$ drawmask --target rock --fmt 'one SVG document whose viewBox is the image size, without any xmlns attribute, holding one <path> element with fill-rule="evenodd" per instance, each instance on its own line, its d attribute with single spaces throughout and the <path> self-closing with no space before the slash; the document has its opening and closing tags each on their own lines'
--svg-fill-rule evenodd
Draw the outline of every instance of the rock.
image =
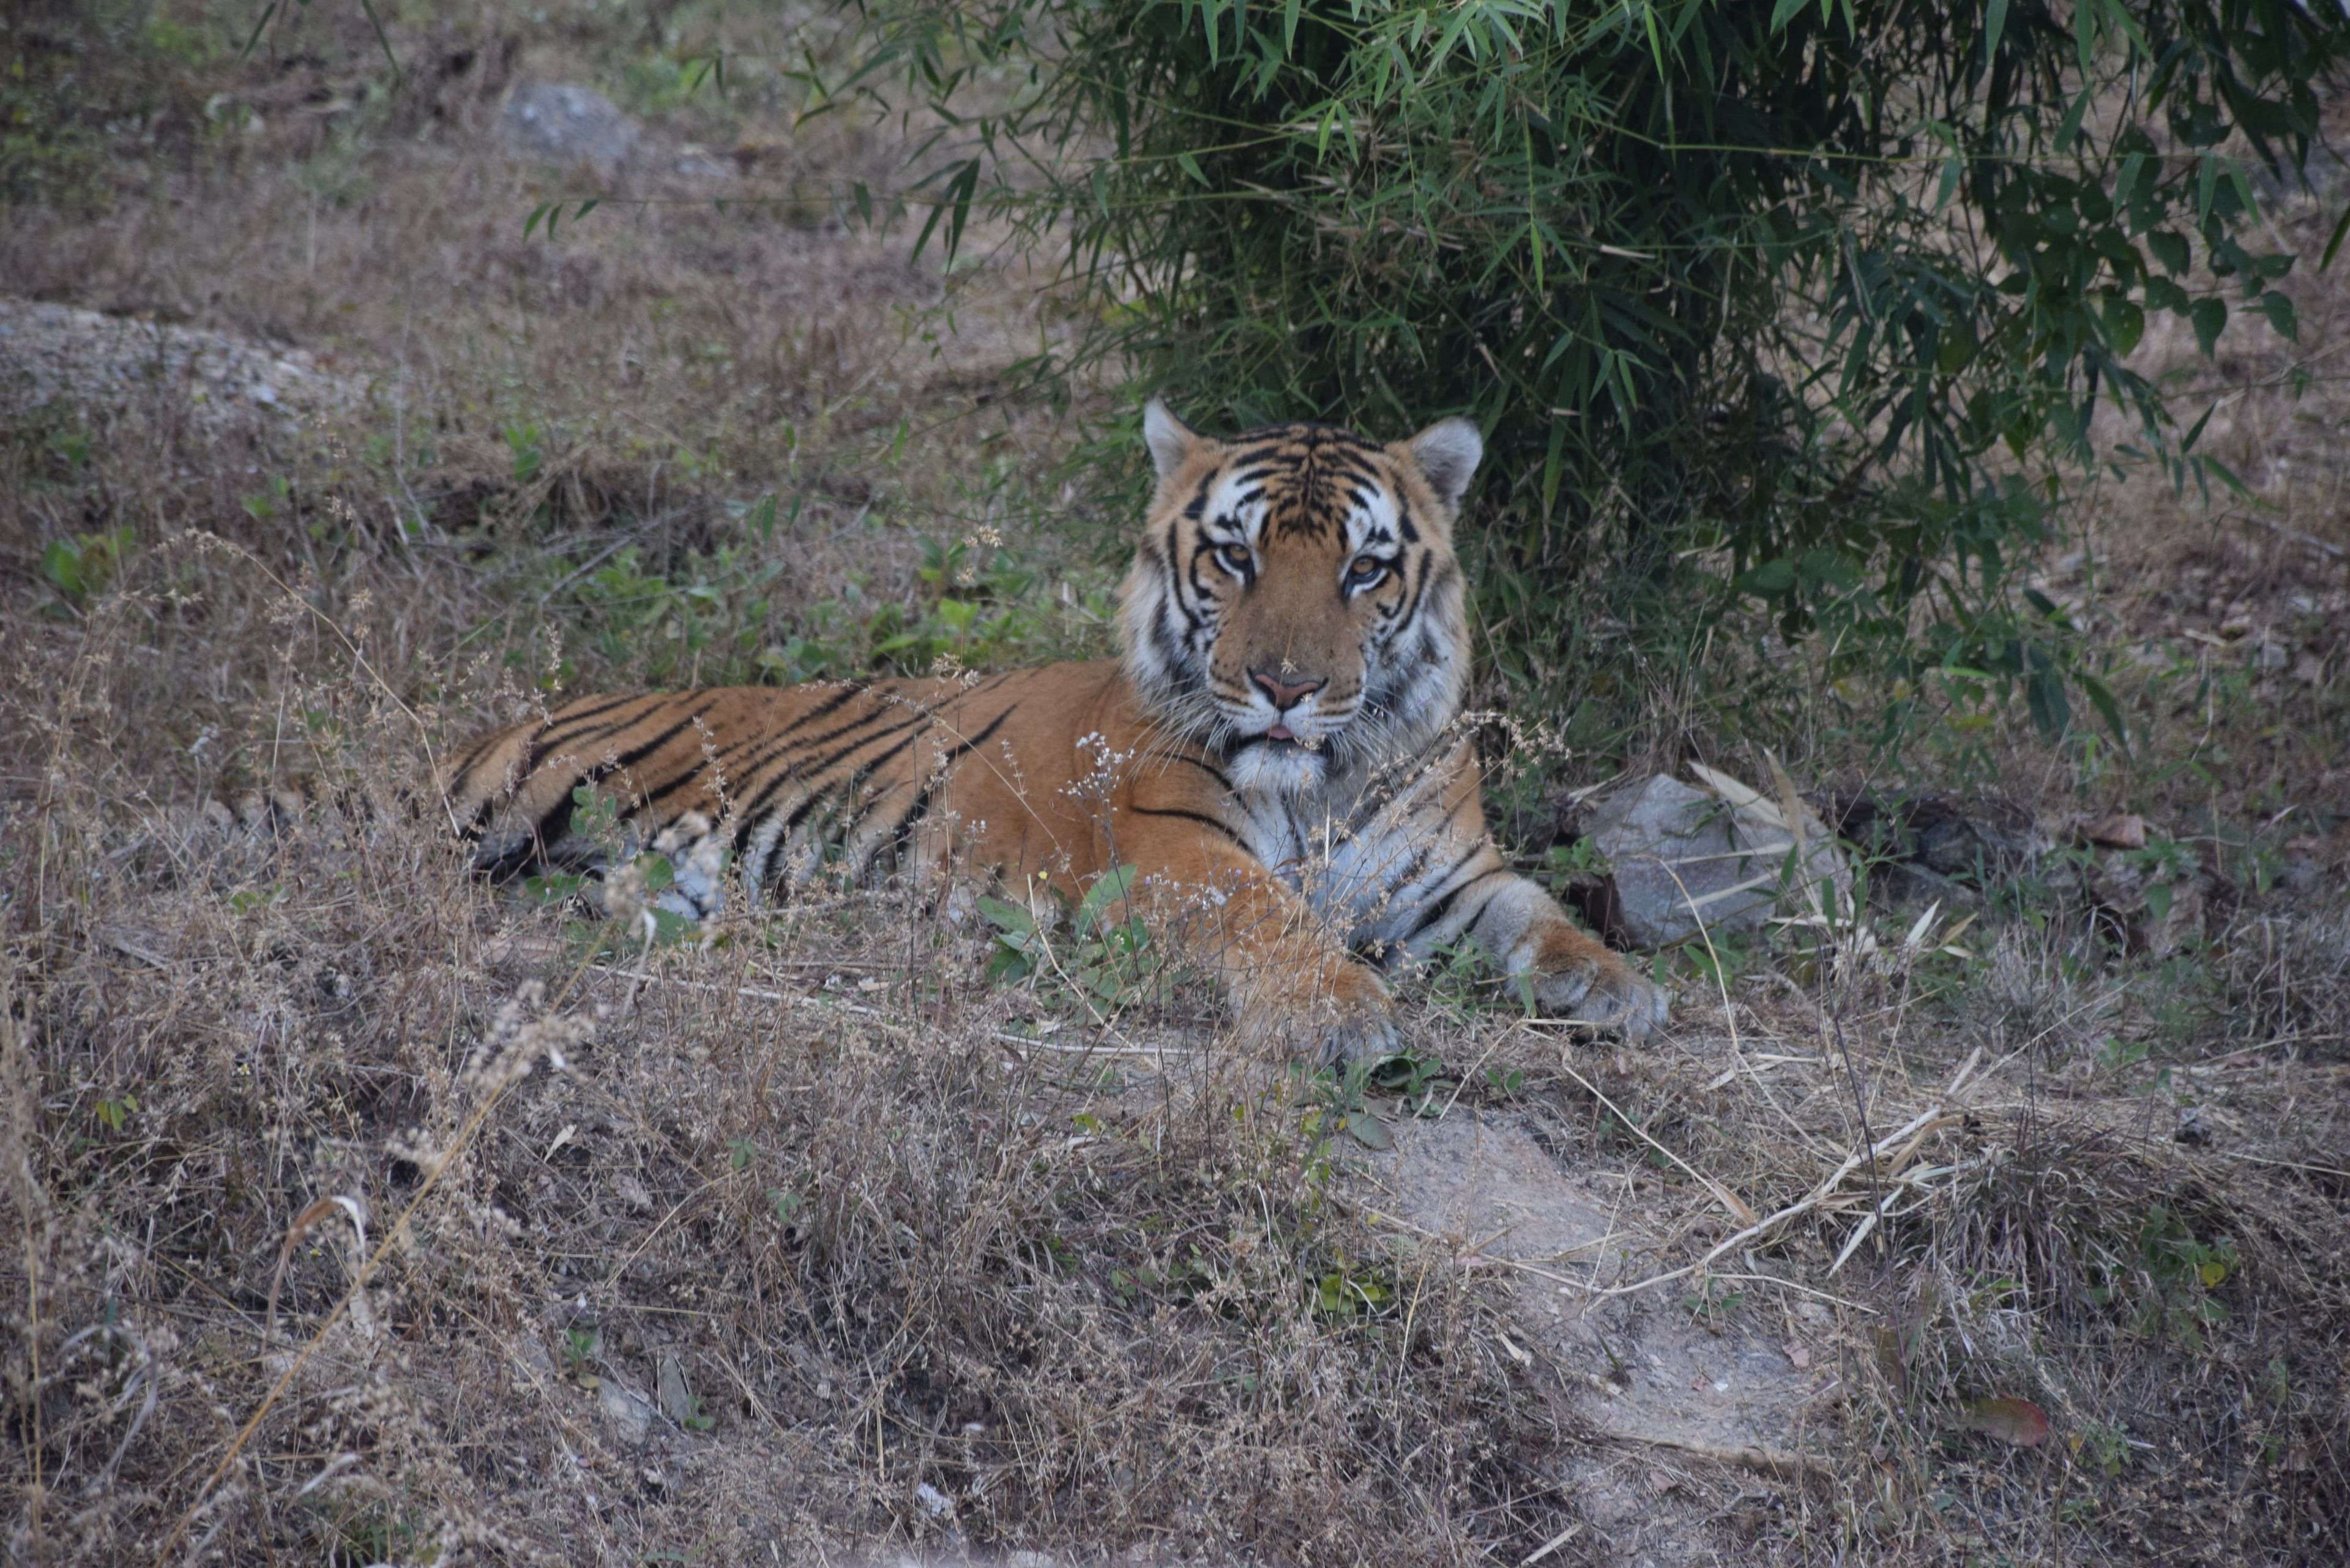
<svg viewBox="0 0 2350 1568">
<path fill-rule="evenodd" d="M 1855 844 L 1871 866 L 1870 893 L 1896 904 L 1939 899 L 1954 908 L 1970 901 L 1973 890 L 2038 868 L 2053 844 L 2026 810 L 1995 800 L 1957 800 L 1935 795 L 1878 796 L 1865 788 L 1819 796 L 1823 814 L 1842 836 Z"/>
<path fill-rule="evenodd" d="M 1546 1361 L 1557 1366 L 1596 1435 L 1649 1449 L 1778 1453 L 1795 1446 L 1801 1409 L 1835 1378 L 1834 1366 L 1797 1366 L 1789 1354 L 1786 1328 L 1773 1314 L 1758 1314 L 1700 1324 L 1688 1312 L 1655 1311 L 1652 1297 L 1604 1294 L 1660 1268 L 1655 1256 L 1667 1243 L 1627 1211 L 1623 1187 L 1592 1169 L 1563 1165 L 1545 1147 L 1538 1123 L 1514 1111 L 1457 1111 L 1437 1121 L 1414 1119 L 1399 1127 L 1394 1150 L 1352 1157 L 1360 1171 L 1377 1184 L 1378 1209 L 1458 1249 L 1459 1266 L 1493 1269 L 1508 1287 L 1496 1297 L 1510 1314 L 1511 1328 L 1494 1347 L 1522 1366 Z"/>
<path fill-rule="evenodd" d="M 722 161 L 699 145 L 688 143 L 678 148 L 668 161 L 671 172 L 683 180 L 703 182 L 729 180 L 736 176 L 739 170 L 729 162 Z"/>
<path fill-rule="evenodd" d="M 498 120 L 501 139 L 515 156 L 567 167 L 585 164 L 608 176 L 629 160 L 643 136 L 639 123 L 595 89 L 571 84 L 524 83 L 512 92 Z"/>
<path fill-rule="evenodd" d="M 1981 881 L 1993 875 L 2012 875 L 2032 866 L 2045 849 L 2027 816 L 2018 823 L 1991 815 L 1935 809 L 1941 803 L 1921 802 L 1911 822 L 1916 846 L 1915 859 L 1928 869 L 1944 876 Z"/>
<path fill-rule="evenodd" d="M 660 1409 L 673 1421 L 683 1427 L 699 1414 L 699 1404 L 687 1381 L 681 1358 L 672 1351 L 663 1351 L 658 1359 L 656 1389 Z"/>
<path fill-rule="evenodd" d="M 648 1439 L 657 1411 L 653 1404 L 608 1375 L 598 1379 L 597 1393 L 599 1405 L 622 1441 L 631 1446 L 641 1445 Z"/>
<path fill-rule="evenodd" d="M 0 296 L 0 414 L 60 404 L 85 419 L 101 418 L 127 407 L 160 400 L 185 410 L 191 421 L 210 434 L 241 424 L 288 430 L 352 410 L 366 401 L 363 384 L 326 369 L 311 354 L 213 329 L 183 327 Z"/>
<path fill-rule="evenodd" d="M 1689 940 L 1700 929 L 1736 931 L 1756 930 L 1783 905 L 1791 916 L 1819 912 L 1824 898 L 1832 912 L 1849 890 L 1849 874 L 1832 834 L 1798 804 L 1798 830 L 1791 832 L 1783 807 L 1760 793 L 1712 770 L 1699 770 L 1711 789 L 1700 789 L 1661 774 L 1615 793 L 1591 812 L 1589 836 L 1612 867 L 1610 919 L 1634 945 L 1656 948 Z M 1783 888 L 1783 873 L 1800 836 L 1804 846 L 1794 875 Z"/>
</svg>

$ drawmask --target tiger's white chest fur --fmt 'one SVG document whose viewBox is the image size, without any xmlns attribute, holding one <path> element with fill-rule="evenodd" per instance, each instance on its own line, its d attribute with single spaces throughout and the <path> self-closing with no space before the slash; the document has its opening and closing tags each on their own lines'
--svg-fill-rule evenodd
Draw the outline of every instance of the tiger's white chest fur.
<svg viewBox="0 0 2350 1568">
<path fill-rule="evenodd" d="M 1305 898 L 1315 912 L 1354 950 L 1395 959 L 1429 929 L 1428 912 L 1452 887 L 1500 859 L 1483 835 L 1455 832 L 1442 805 L 1443 784 L 1458 761 L 1449 756 L 1443 762 L 1420 767 L 1405 788 L 1381 790 L 1350 780 L 1336 788 L 1302 791 L 1236 790 L 1232 798 L 1244 815 L 1247 844 L 1258 859 Z"/>
</svg>

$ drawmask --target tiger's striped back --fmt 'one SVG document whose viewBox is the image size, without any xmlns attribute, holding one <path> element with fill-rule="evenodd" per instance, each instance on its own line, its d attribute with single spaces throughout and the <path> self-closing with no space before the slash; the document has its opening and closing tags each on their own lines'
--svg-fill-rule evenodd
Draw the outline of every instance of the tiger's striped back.
<svg viewBox="0 0 2350 1568">
<path fill-rule="evenodd" d="M 1039 714 L 1098 705 L 1117 681 L 1116 666 L 1104 662 L 1015 671 L 974 680 L 915 680 L 707 690 L 583 700 L 486 739 L 455 764 L 451 802 L 476 840 L 476 865 L 496 878 L 543 867 L 589 869 L 639 850 L 659 830 L 692 813 L 717 826 L 741 883 L 756 891 L 804 883 L 823 873 L 855 880 L 892 867 L 934 870 L 961 827 L 970 850 L 993 809 L 999 836 L 1045 846 L 1039 873 L 1073 825 L 1046 802 L 1041 814 L 1006 784 Z M 581 784 L 613 800 L 624 832 L 617 844 L 577 832 Z"/>
</svg>

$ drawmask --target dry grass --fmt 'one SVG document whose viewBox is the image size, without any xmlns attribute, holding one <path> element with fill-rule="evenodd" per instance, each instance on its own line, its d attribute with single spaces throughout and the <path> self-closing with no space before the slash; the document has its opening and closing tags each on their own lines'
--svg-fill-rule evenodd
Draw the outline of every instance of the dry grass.
<svg viewBox="0 0 2350 1568">
<path fill-rule="evenodd" d="M 1617 1561 L 1583 1473 L 1630 1474 L 1643 1512 L 1680 1521 L 1691 1561 L 2338 1563 L 2349 1554 L 2349 1063 L 2341 564 L 2324 388 L 2290 404 L 2269 358 L 2199 371 L 2251 384 L 2206 438 L 2277 510 L 2218 520 L 2132 489 L 2101 497 L 2085 556 L 2047 578 L 2132 668 L 2137 755 L 1956 727 L 1909 759 L 1918 780 L 1960 789 L 1996 777 L 2049 823 L 2136 809 L 2178 863 L 2076 847 L 1990 897 L 1953 952 L 1900 946 L 1914 910 L 1881 918 L 1878 959 L 1840 964 L 1794 936 L 1682 972 L 1679 1037 L 1639 1054 L 1563 1044 L 1440 984 L 1415 1003 L 1413 1038 L 1462 1073 L 1458 1112 L 1515 1118 L 1574 1170 L 1614 1173 L 1650 1246 L 1625 1323 L 1804 1336 L 1835 1376 L 1771 1459 L 1627 1449 L 1566 1395 L 1586 1370 L 1528 1332 L 1475 1251 L 1374 1221 L 1328 1137 L 1327 1098 L 1232 1054 L 1206 1016 L 1140 1006 L 1108 1036 L 1046 994 L 988 984 L 986 933 L 893 896 L 806 903 L 702 950 L 618 950 L 618 930 L 469 882 L 431 812 L 431 757 L 555 689 L 749 673 L 798 639 L 874 656 L 868 621 L 914 626 L 958 591 L 1002 618 L 994 658 L 1100 646 L 1101 533 L 1043 478 L 1077 437 L 1063 411 L 1003 394 L 1008 366 L 1054 326 L 1015 262 L 943 280 L 891 240 L 829 229 L 808 192 L 893 167 L 895 141 L 827 121 L 793 131 L 774 100 L 670 104 L 654 124 L 671 141 L 743 146 L 772 205 L 614 207 L 548 241 L 518 235 L 553 177 L 504 161 L 486 133 L 513 72 L 623 81 L 645 42 L 583 5 L 524 27 L 493 7 L 394 27 L 404 59 L 473 59 L 367 107 L 373 37 L 356 8 L 308 7 L 271 59 L 121 67 L 155 103 L 88 201 L 16 201 L 0 224 L 0 272 L 27 294 L 298 341 L 371 389 L 346 422 L 221 429 L 160 388 L 87 409 L 15 410 L 0 452 L 0 701 L 20 742 L 0 766 L 0 1178 L 5 1184 L 5 1554 L 22 1562 L 805 1560 L 894 1548 L 1318 1562 L 1518 1562 L 1581 1524 L 1544 1562 Z M 43 553 L 122 530 L 109 582 L 61 592 Z M 2030 1449 L 1978 1430 L 1982 1397 L 2034 1400 L 2056 1436 Z M 925 547 L 1007 532 L 1017 580 L 978 552 L 927 579 Z M 2304 354 L 2325 354 L 2340 311 L 2303 279 Z M 1657 702 L 1677 732 L 1707 722 L 1696 683 Z M 251 134 L 203 115 L 219 92 L 263 115 Z M 743 513 L 766 493 L 786 502 L 764 534 Z M 634 575 L 589 592 L 628 547 Z"/>
</svg>

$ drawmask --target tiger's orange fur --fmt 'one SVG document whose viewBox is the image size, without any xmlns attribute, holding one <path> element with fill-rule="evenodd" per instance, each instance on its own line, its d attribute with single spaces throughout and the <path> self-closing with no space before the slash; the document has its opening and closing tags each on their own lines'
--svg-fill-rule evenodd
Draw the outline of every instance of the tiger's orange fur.
<svg viewBox="0 0 2350 1568">
<path fill-rule="evenodd" d="M 927 885 L 959 868 L 1078 893 L 1114 865 L 1133 865 L 1135 910 L 1213 967 L 1245 1027 L 1324 1054 L 1372 1054 L 1393 1044 L 1388 986 L 1373 964 L 1410 961 L 1467 936 L 1532 983 L 1540 1004 L 1639 1035 L 1664 1021 L 1666 996 L 1572 923 L 1541 888 L 1512 872 L 1486 837 L 1473 753 L 1454 733 L 1469 661 L 1461 573 L 1450 544 L 1456 508 L 1482 451 L 1473 427 L 1453 420 L 1388 446 L 1322 426 L 1277 427 L 1223 442 L 1198 436 L 1153 403 L 1144 422 L 1159 480 L 1121 603 L 1122 659 L 1062 664 L 984 677 L 728 689 L 586 699 L 483 740 L 453 767 L 448 793 L 492 875 L 594 863 L 609 849 L 574 831 L 574 789 L 584 781 L 613 798 L 634 844 L 693 823 L 730 853 L 733 885 L 754 899 L 827 874 L 865 877 L 890 867 Z M 723 886 L 681 886 L 670 896 L 705 916 L 724 900 Z"/>
</svg>

